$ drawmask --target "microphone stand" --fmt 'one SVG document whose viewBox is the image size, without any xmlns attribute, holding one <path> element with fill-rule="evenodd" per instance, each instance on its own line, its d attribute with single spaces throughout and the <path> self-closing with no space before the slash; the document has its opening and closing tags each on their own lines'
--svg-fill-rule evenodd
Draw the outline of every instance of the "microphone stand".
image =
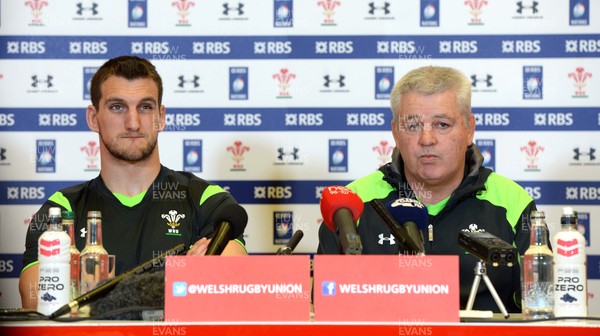
<svg viewBox="0 0 600 336">
<path fill-rule="evenodd" d="M 495 301 L 503 315 L 505 319 L 509 319 L 509 315 L 503 303 L 500 299 L 498 294 L 493 285 L 493 284 L 487 274 L 487 270 L 486 265 L 484 260 L 480 259 L 479 260 L 474 268 L 474 272 L 475 276 L 473 282 L 466 308 L 466 311 L 472 311 L 474 303 L 475 297 L 477 293 L 482 277 L 488 289 L 492 295 Z"/>
</svg>

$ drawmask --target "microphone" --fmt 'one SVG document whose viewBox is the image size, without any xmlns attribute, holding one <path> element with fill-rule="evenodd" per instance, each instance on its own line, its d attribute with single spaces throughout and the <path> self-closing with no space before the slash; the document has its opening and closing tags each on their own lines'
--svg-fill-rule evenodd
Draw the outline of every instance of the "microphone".
<svg viewBox="0 0 600 336">
<path fill-rule="evenodd" d="M 410 236 L 405 228 L 399 224 L 396 220 L 379 199 L 374 199 L 369 202 L 373 208 L 388 227 L 393 235 L 400 245 L 405 247 L 407 252 L 418 254 L 423 254 L 425 250 L 420 250 L 417 242 Z"/>
<path fill-rule="evenodd" d="M 400 198 L 387 204 L 386 208 L 398 222 L 400 222 L 414 242 L 416 243 L 421 253 L 424 254 L 423 231 L 427 228 L 428 222 L 428 213 L 425 205 L 417 200 L 409 198 Z"/>
<path fill-rule="evenodd" d="M 104 283 L 99 285 L 90 291 L 77 297 L 72 301 L 58 309 L 49 316 L 49 319 L 55 319 L 65 314 L 69 313 L 72 309 L 76 309 L 80 306 L 82 306 L 88 302 L 98 299 L 114 288 L 117 284 L 130 275 L 140 274 L 151 269 L 164 258 L 169 255 L 177 255 L 182 253 L 186 250 L 184 244 L 180 244 L 175 247 L 148 261 L 128 271 L 123 273 Z"/>
<path fill-rule="evenodd" d="M 122 281 L 109 293 L 104 297 L 91 303 L 90 308 L 90 315 L 95 319 L 128 320 L 147 320 L 146 314 L 150 314 L 151 319 L 155 319 L 157 313 L 159 319 L 164 313 L 165 277 L 165 270 L 156 270 L 158 271 L 147 272 L 130 276 Z"/>
<path fill-rule="evenodd" d="M 360 217 L 364 208 L 364 204 L 358 195 L 348 188 L 341 186 L 330 186 L 323 190 L 320 203 L 320 207 L 324 222 L 331 231 L 338 234 L 342 247 L 342 251 L 346 254 L 362 254 L 362 244 L 359 236 L 356 230 L 356 222 Z"/>
<path fill-rule="evenodd" d="M 425 255 L 424 240 L 423 235 L 421 231 L 419 229 L 416 223 L 411 221 L 408 221 L 403 224 L 404 227 L 411 238 L 417 245 L 420 252 L 417 253 Z"/>
<path fill-rule="evenodd" d="M 232 203 L 224 206 L 216 218 L 215 225 L 216 231 L 207 248 L 205 255 L 220 255 L 230 240 L 231 240 L 243 234 L 245 228 L 248 220 L 248 216 L 244 208 L 240 205 L 236 203 Z"/>
<path fill-rule="evenodd" d="M 304 233 L 300 230 L 297 230 L 293 235 L 289 242 L 284 246 L 278 249 L 277 253 L 275 254 L 280 255 L 291 255 L 293 251 L 303 237 Z"/>
</svg>

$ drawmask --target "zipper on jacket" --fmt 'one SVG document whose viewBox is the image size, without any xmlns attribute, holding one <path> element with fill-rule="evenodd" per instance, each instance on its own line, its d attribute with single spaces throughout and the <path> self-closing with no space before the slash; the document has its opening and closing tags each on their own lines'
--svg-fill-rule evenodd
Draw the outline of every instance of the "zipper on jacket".
<svg viewBox="0 0 600 336">
<path fill-rule="evenodd" d="M 429 242 L 433 242 L 434 238 L 433 233 L 433 224 L 429 224 L 428 227 L 428 240 Z"/>
</svg>

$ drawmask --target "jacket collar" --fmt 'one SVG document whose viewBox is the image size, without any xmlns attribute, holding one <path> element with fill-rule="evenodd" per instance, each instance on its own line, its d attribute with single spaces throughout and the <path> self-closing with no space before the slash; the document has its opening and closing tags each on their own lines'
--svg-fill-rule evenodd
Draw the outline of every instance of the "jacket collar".
<svg viewBox="0 0 600 336">
<path fill-rule="evenodd" d="M 483 156 L 476 145 L 473 144 L 467 148 L 465 155 L 465 172 L 463 180 L 457 190 L 465 189 L 470 183 L 477 190 L 484 188 L 483 183 L 489 174 L 489 170 L 486 174 L 480 174 L 481 170 L 484 169 L 482 165 L 483 161 Z M 382 166 L 379 169 L 384 175 L 383 179 L 391 185 L 394 189 L 399 191 L 401 197 L 410 197 L 414 195 L 407 183 L 403 169 L 403 160 L 398 149 L 394 148 L 392 155 L 392 162 Z"/>
</svg>

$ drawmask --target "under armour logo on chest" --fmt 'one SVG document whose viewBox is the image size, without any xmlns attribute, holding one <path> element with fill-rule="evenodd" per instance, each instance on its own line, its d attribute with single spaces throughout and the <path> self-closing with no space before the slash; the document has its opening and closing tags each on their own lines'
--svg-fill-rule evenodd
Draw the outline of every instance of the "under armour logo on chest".
<svg viewBox="0 0 600 336">
<path fill-rule="evenodd" d="M 395 244 L 395 240 L 394 236 L 390 235 L 389 237 L 384 236 L 384 234 L 382 233 L 378 235 L 379 239 L 378 244 L 383 245 L 385 241 L 388 241 L 390 246 Z"/>
</svg>

